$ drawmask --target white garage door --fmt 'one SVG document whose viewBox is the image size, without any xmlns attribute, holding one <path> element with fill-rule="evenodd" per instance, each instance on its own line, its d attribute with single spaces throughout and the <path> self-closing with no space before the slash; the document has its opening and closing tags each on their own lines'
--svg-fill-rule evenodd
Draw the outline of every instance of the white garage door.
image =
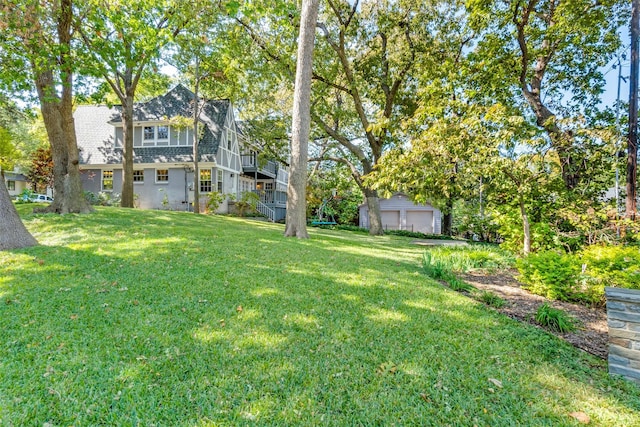
<svg viewBox="0 0 640 427">
<path fill-rule="evenodd" d="M 400 211 L 381 211 L 381 216 L 382 224 L 384 229 L 392 230 L 396 230 L 399 228 L 400 218 Z"/>
<path fill-rule="evenodd" d="M 429 234 L 433 234 L 433 211 L 407 211 L 407 230 Z"/>
</svg>

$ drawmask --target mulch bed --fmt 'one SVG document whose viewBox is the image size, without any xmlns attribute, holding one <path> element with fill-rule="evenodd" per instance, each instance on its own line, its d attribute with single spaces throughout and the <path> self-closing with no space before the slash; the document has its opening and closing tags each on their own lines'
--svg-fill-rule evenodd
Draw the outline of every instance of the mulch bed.
<svg viewBox="0 0 640 427">
<path fill-rule="evenodd" d="M 605 360 L 608 354 L 608 332 L 606 311 L 604 307 L 598 308 L 585 307 L 580 305 L 555 301 L 550 301 L 540 296 L 534 295 L 522 288 L 522 284 L 515 279 L 517 270 L 504 270 L 495 273 L 472 272 L 459 275 L 461 279 L 479 289 L 493 292 L 507 302 L 505 306 L 496 310 L 514 319 L 540 327 L 534 320 L 535 314 L 539 306 L 546 302 L 556 308 L 561 309 L 570 315 L 578 321 L 578 329 L 570 333 L 564 333 L 550 332 L 579 348 Z"/>
</svg>

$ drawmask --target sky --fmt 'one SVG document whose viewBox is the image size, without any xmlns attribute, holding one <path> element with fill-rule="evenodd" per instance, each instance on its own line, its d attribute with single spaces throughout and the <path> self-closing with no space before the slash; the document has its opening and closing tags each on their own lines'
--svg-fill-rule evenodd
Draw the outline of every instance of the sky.
<svg viewBox="0 0 640 427">
<path fill-rule="evenodd" d="M 605 76 L 606 82 L 605 90 L 602 96 L 602 104 L 605 106 L 614 106 L 616 102 L 618 93 L 618 84 L 620 84 L 620 100 L 627 103 L 629 100 L 630 50 L 630 42 L 629 29 L 623 26 L 619 31 L 622 37 L 624 45 L 620 53 L 621 56 L 625 54 L 624 58 L 620 57 L 615 59 L 608 64 L 603 70 Z M 619 60 L 622 79 L 619 79 L 619 70 L 617 66 Z"/>
</svg>

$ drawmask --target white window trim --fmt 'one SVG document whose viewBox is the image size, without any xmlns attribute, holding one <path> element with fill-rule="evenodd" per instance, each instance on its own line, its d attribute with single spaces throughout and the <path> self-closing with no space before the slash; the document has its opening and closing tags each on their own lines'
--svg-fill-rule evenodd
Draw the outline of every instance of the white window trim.
<svg viewBox="0 0 640 427">
<path fill-rule="evenodd" d="M 135 176 L 135 172 L 140 171 L 142 172 L 142 181 L 137 181 L 133 180 L 134 185 L 143 185 L 144 183 L 144 169 L 136 169 L 134 170 L 134 174 Z"/>
<path fill-rule="evenodd" d="M 104 169 L 106 170 L 101 170 L 101 182 L 100 180 L 101 186 L 101 191 L 104 192 L 111 192 L 113 191 L 114 177 L 114 171 L 111 169 Z M 112 188 L 110 189 L 105 189 L 104 186 L 104 173 L 106 172 L 111 172 L 111 178 Z"/>
<path fill-rule="evenodd" d="M 156 169 L 155 170 L 155 183 L 161 185 L 168 185 L 169 183 L 169 168 L 163 169 L 165 168 L 158 168 Z M 166 170 L 167 172 L 167 180 L 165 181 L 159 181 L 158 178 L 158 171 L 160 170 Z"/>
<path fill-rule="evenodd" d="M 224 193 L 224 170 L 221 169 L 217 169 L 216 174 L 216 190 L 220 193 Z"/>
<path fill-rule="evenodd" d="M 208 193 L 213 191 L 214 187 L 213 173 L 211 169 L 209 168 L 199 169 L 199 178 L 198 182 L 199 188 L 200 193 Z M 202 180 L 202 172 L 204 171 L 209 171 L 210 175 L 208 180 Z M 202 183 L 204 182 L 209 182 L 209 187 L 212 189 L 208 191 L 203 190 L 202 187 Z"/>
</svg>

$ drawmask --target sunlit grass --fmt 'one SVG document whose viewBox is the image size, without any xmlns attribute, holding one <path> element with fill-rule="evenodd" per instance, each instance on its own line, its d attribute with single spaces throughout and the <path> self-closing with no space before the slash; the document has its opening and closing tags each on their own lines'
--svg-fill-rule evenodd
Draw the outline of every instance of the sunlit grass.
<svg viewBox="0 0 640 427">
<path fill-rule="evenodd" d="M 537 329 L 517 323 L 437 284 L 424 274 L 421 265 L 424 248 L 410 244 L 411 239 L 394 236 L 372 237 L 356 233 L 312 229 L 309 242 L 283 238 L 283 226 L 226 217 L 195 216 L 190 214 L 101 208 L 91 216 L 32 215 L 20 206 L 26 224 L 42 245 L 0 255 L 0 425 L 160 425 L 183 426 L 256 425 L 577 425 L 569 413 L 581 411 L 589 415 L 592 425 L 640 425 L 640 393 L 637 387 L 609 376 L 602 362 Z"/>
</svg>

